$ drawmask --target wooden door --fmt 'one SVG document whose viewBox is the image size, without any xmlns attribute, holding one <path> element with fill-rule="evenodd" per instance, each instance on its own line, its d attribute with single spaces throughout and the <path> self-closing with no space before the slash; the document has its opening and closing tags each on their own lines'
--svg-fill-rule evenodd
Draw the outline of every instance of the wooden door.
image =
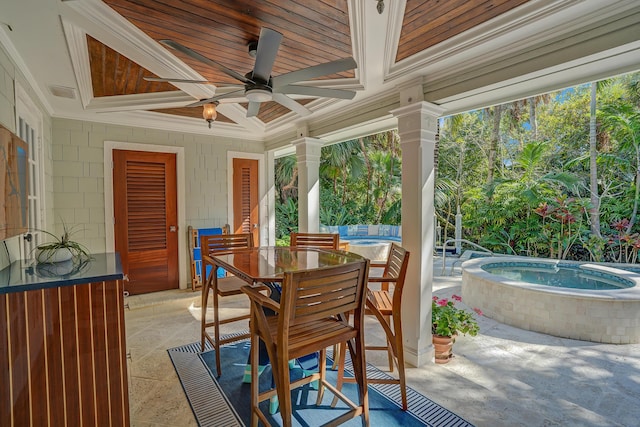
<svg viewBox="0 0 640 427">
<path fill-rule="evenodd" d="M 177 194 L 176 161 L 176 154 L 120 150 L 113 150 L 114 164 L 113 179 L 115 223 L 114 228 L 116 251 L 120 253 L 124 273 L 130 278 L 125 283 L 125 288 L 131 295 L 179 288 L 178 263 Z"/>
<path fill-rule="evenodd" d="M 253 233 L 254 244 L 259 247 L 259 215 L 258 192 L 258 160 L 238 158 L 233 158 L 233 227 L 234 233 Z"/>
</svg>

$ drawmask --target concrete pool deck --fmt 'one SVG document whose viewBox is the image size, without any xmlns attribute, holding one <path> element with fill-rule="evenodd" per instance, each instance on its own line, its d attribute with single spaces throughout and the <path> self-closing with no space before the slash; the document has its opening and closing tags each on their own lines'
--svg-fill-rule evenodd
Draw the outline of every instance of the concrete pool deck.
<svg viewBox="0 0 640 427">
<path fill-rule="evenodd" d="M 640 344 L 614 345 L 564 339 L 519 329 L 482 317 L 480 321 L 480 333 L 477 337 L 460 336 L 454 347 L 455 358 L 446 365 L 429 364 L 420 368 L 407 367 L 408 385 L 480 427 L 543 426 L 638 426 L 640 418 Z M 126 311 L 127 343 L 132 352 L 130 368 L 132 425 L 147 426 L 181 426 L 196 425 L 188 404 L 165 349 L 197 340 L 199 335 L 199 294 L 188 291 L 171 291 L 127 298 L 131 309 Z M 434 277 L 434 293 L 442 298 L 461 293 L 461 276 Z M 386 355 L 369 352 L 367 360 L 386 370 Z M 434 274 L 442 270 L 437 257 L 434 264 Z M 246 299 L 239 298 L 236 305 L 244 305 Z M 379 334 L 372 327 L 367 336 Z"/>
</svg>

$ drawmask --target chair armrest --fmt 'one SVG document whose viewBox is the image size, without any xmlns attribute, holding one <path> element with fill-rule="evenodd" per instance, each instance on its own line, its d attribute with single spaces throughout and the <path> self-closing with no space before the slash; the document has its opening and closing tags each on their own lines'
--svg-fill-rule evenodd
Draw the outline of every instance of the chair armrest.
<svg viewBox="0 0 640 427">
<path fill-rule="evenodd" d="M 378 262 L 370 262 L 370 268 L 384 268 L 388 265 L 387 264 L 385 261 L 384 263 Z"/>
<path fill-rule="evenodd" d="M 386 282 L 397 282 L 399 278 L 386 276 L 382 276 L 380 277 L 368 277 L 367 280 L 369 282 L 379 283 Z"/>
<path fill-rule="evenodd" d="M 280 309 L 280 304 L 262 293 L 253 286 L 247 285 L 241 287 L 241 291 L 245 293 L 253 302 L 259 305 L 270 309 L 279 313 Z"/>
</svg>

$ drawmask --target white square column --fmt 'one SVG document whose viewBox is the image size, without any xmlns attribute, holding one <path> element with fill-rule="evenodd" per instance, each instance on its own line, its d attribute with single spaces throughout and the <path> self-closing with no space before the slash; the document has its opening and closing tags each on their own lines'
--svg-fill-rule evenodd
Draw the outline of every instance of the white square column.
<svg viewBox="0 0 640 427">
<path fill-rule="evenodd" d="M 316 138 L 304 137 L 292 142 L 296 149 L 298 176 L 298 228 L 300 232 L 309 232 L 313 233 L 319 231 L 319 217 L 320 193 L 319 172 L 321 148 L 325 142 Z"/>
<path fill-rule="evenodd" d="M 410 257 L 404 289 L 402 307 L 403 335 L 405 350 L 405 361 L 417 367 L 433 361 L 433 352 L 431 326 L 431 310 L 433 279 L 434 220 L 434 153 L 437 129 L 437 121 L 444 111 L 441 107 L 423 101 L 400 107 L 390 112 L 398 119 L 398 128 L 402 151 L 402 246 L 410 252 Z"/>
<path fill-rule="evenodd" d="M 265 153 L 266 161 L 266 176 L 264 177 L 266 185 L 266 190 L 267 220 L 267 225 L 262 227 L 261 236 L 264 231 L 267 238 L 266 244 L 269 246 L 275 246 L 276 223 L 275 204 L 276 206 L 275 199 L 275 160 L 274 151 L 268 151 Z"/>
</svg>

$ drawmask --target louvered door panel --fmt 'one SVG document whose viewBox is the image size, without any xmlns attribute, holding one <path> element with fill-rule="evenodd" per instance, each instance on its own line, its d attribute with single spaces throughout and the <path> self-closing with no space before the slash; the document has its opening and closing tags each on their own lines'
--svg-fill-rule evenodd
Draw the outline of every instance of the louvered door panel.
<svg viewBox="0 0 640 427">
<path fill-rule="evenodd" d="M 259 229 L 258 225 L 259 221 L 258 190 L 258 161 L 256 160 L 237 158 L 233 160 L 233 198 L 234 220 L 234 233 L 253 233 L 254 242 L 259 246 Z"/>
<path fill-rule="evenodd" d="M 121 255 L 124 273 L 130 278 L 125 287 L 132 294 L 144 293 L 175 288 L 179 286 L 178 278 L 177 233 L 177 204 L 175 155 L 166 153 L 151 153 L 135 151 L 114 150 L 114 197 L 116 249 Z"/>
<path fill-rule="evenodd" d="M 166 188 L 165 181 L 165 168 L 163 163 L 157 163 L 127 162 L 127 188 L 128 224 L 129 231 L 128 236 L 129 251 L 142 251 L 152 249 L 166 248 L 167 244 L 166 233 L 167 221 L 165 201 Z"/>
<path fill-rule="evenodd" d="M 251 229 L 251 184 L 250 179 L 251 175 L 251 171 L 249 167 L 242 167 L 239 172 L 240 173 L 241 199 L 241 205 L 240 210 L 241 216 L 240 220 L 241 222 L 240 226 L 243 233 L 249 233 Z"/>
</svg>

